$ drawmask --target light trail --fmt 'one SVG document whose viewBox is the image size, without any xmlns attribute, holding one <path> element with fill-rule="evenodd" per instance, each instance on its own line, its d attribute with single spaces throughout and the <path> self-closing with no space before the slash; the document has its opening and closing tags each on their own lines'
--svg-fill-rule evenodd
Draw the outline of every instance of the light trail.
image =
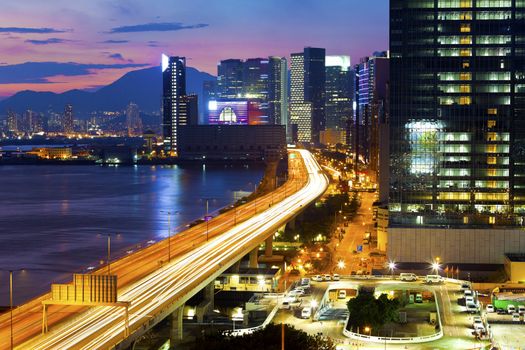
<svg viewBox="0 0 525 350">
<path fill-rule="evenodd" d="M 129 323 L 131 333 L 150 321 L 152 315 L 158 314 L 221 270 L 230 265 L 259 244 L 280 225 L 290 219 L 323 193 L 328 185 L 328 180 L 311 154 L 304 150 L 296 150 L 301 154 L 308 176 L 306 184 L 303 188 L 265 210 L 218 236 L 186 253 L 174 258 L 172 262 L 127 287 L 119 288 L 119 300 L 130 302 L 129 312 L 130 316 Z M 71 319 L 52 328 L 49 333 L 37 336 L 16 348 L 18 349 L 88 349 L 111 348 L 124 339 L 124 313 L 121 307 L 96 307 L 86 311 Z"/>
</svg>

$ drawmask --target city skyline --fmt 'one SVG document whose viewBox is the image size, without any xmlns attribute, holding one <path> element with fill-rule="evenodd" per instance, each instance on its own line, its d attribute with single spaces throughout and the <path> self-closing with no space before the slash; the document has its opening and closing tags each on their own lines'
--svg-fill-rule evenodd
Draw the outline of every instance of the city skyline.
<svg viewBox="0 0 525 350">
<path fill-rule="evenodd" d="M 203 7 L 201 1 L 173 5 L 163 2 L 147 5 L 138 3 L 102 2 L 70 5 L 62 1 L 54 1 L 55 6 L 39 6 L 30 1 L 22 3 L 11 1 L 2 4 L 0 35 L 0 50 L 11 53 L 0 61 L 0 100 L 22 90 L 62 92 L 72 89 L 84 89 L 93 90 L 110 83 L 129 71 L 160 64 L 161 53 L 188 57 L 188 66 L 216 75 L 218 61 L 226 59 L 277 56 L 287 57 L 306 46 L 326 48 L 327 54 L 350 55 L 355 61 L 376 51 L 386 49 L 388 42 L 388 2 L 383 0 L 369 4 L 353 1 L 334 1 L 328 4 L 302 2 L 299 8 L 293 1 L 279 2 L 253 3 L 234 6 L 235 0 L 218 3 L 206 5 L 206 11 L 197 11 Z M 367 22 L 367 13 L 377 20 Z M 272 13 L 271 19 L 260 13 Z M 38 16 L 30 15 L 38 11 Z"/>
</svg>

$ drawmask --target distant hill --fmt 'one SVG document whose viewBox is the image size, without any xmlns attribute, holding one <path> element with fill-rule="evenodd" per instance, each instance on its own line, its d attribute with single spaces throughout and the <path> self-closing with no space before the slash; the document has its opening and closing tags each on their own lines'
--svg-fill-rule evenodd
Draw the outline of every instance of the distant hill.
<svg viewBox="0 0 525 350">
<path fill-rule="evenodd" d="M 24 110 L 30 109 L 37 112 L 47 112 L 50 108 L 56 112 L 62 111 L 67 103 L 73 104 L 75 115 L 84 114 L 99 110 L 122 110 L 132 101 L 137 104 L 142 112 L 152 112 L 160 110 L 162 94 L 162 76 L 160 67 L 151 67 L 129 72 L 114 82 L 94 92 L 89 92 L 81 90 L 72 90 L 58 94 L 50 92 L 39 92 L 28 90 L 19 92 L 12 96 L 0 101 L 0 115 L 6 114 L 9 108 L 21 114 Z M 187 93 L 198 93 L 200 108 L 202 103 L 202 81 L 215 79 L 215 77 L 205 72 L 201 72 L 194 68 L 186 67 Z"/>
</svg>

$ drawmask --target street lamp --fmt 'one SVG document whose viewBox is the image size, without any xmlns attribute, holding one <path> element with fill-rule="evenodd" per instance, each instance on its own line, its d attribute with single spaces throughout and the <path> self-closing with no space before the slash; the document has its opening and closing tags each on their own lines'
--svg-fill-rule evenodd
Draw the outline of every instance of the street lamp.
<svg viewBox="0 0 525 350">
<path fill-rule="evenodd" d="M 339 260 L 338 264 L 337 265 L 339 269 L 344 269 L 346 265 L 345 264 L 344 260 Z"/>
<path fill-rule="evenodd" d="M 396 266 L 395 262 L 389 262 L 388 265 L 389 270 L 390 268 L 391 274 L 392 279 L 393 277 L 394 271 L 396 267 Z"/>
<path fill-rule="evenodd" d="M 180 212 L 178 211 L 173 211 L 175 212 L 167 211 L 162 211 L 161 209 L 161 213 L 167 213 L 168 215 L 168 262 L 172 261 L 171 260 L 171 214 L 177 214 Z"/>
<path fill-rule="evenodd" d="M 369 336 L 371 336 L 371 327 L 366 326 L 364 330 L 365 330 L 365 333 L 369 333 Z"/>
<path fill-rule="evenodd" d="M 0 271 L 8 271 L 9 273 L 9 288 L 10 310 L 10 350 L 14 349 L 14 343 L 13 324 L 13 276 L 14 272 L 16 272 L 21 271 L 21 272 L 25 271 L 25 269 L 21 269 L 3 270 L 3 269 Z"/>
<path fill-rule="evenodd" d="M 433 272 L 434 270 L 436 274 L 438 274 L 440 269 L 440 265 L 439 262 L 433 262 L 431 265 Z"/>
<path fill-rule="evenodd" d="M 209 200 L 215 199 L 213 198 L 203 198 L 201 199 L 206 201 L 206 213 L 205 217 L 206 225 L 206 241 L 210 240 L 209 239 Z"/>
</svg>

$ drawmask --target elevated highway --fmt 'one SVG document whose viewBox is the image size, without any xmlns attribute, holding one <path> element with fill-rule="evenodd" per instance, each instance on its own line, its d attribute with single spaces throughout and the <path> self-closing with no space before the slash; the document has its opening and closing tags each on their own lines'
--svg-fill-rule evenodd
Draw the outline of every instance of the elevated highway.
<svg viewBox="0 0 525 350">
<path fill-rule="evenodd" d="M 323 193 L 327 187 L 328 180 L 309 151 L 297 150 L 291 154 L 289 179 L 285 185 L 253 202 L 231 210 L 206 224 L 200 225 L 180 233 L 171 238 L 172 260 L 167 263 L 167 242 L 161 242 L 112 264 L 111 271 L 119 276 L 119 300 L 129 302 L 129 336 L 125 335 L 125 320 L 122 308 L 104 306 L 89 308 L 66 306 L 57 306 L 49 310 L 50 331 L 45 334 L 39 334 L 41 327 L 41 302 L 50 296 L 45 295 L 17 308 L 14 317 L 15 343 L 18 349 L 95 349 L 126 348 L 138 337 L 162 320 L 180 309 L 187 300 L 215 280 L 222 272 L 259 246 L 265 239 Z M 3 349 L 9 346 L 9 323 L 9 313 L 0 317 L 0 337 Z"/>
</svg>

